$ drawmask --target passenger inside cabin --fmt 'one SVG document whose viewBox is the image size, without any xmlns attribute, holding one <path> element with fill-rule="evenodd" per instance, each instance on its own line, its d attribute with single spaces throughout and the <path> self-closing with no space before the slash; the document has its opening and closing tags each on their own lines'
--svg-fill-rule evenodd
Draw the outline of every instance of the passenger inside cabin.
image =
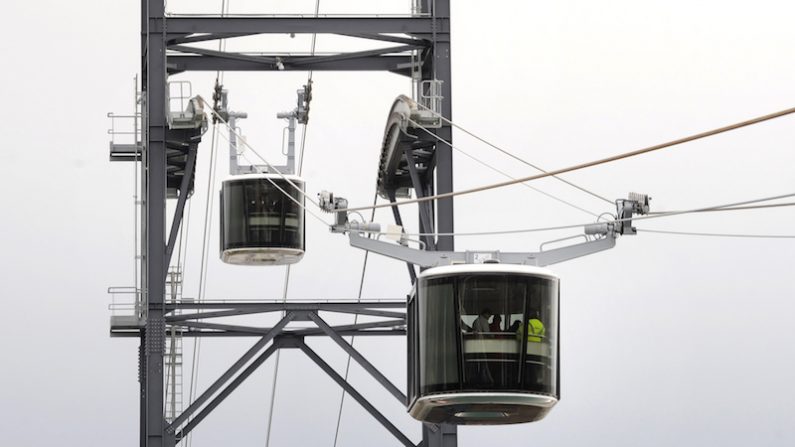
<svg viewBox="0 0 795 447">
<path fill-rule="evenodd" d="M 474 332 L 479 333 L 484 333 L 490 331 L 490 327 L 489 320 L 492 315 L 492 311 L 488 308 L 484 308 L 474 322 L 472 327 Z"/>
<path fill-rule="evenodd" d="M 527 324 L 527 338 L 528 342 L 541 342 L 545 335 L 545 327 L 540 318 L 538 310 L 531 310 Z M 517 332 L 517 336 L 521 339 L 521 334 L 524 332 L 520 326 Z"/>
<path fill-rule="evenodd" d="M 501 328 L 502 319 L 500 315 L 494 315 L 492 321 L 489 326 L 489 332 L 502 332 L 502 326 Z"/>
<path fill-rule="evenodd" d="M 510 327 L 508 328 L 507 332 L 512 332 L 516 333 L 520 329 L 521 325 L 521 320 L 514 320 Z"/>
</svg>

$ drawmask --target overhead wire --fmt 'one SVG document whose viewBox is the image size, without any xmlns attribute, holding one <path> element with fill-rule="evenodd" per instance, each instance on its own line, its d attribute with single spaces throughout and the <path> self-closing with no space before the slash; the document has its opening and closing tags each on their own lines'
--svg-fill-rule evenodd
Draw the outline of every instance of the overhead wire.
<svg viewBox="0 0 795 447">
<path fill-rule="evenodd" d="M 280 362 L 280 350 L 277 350 L 276 355 L 269 408 L 265 447 L 269 447 L 270 443 L 277 385 L 277 381 Z M 300 146 L 297 173 L 300 177 L 303 168 L 308 124 L 308 120 L 303 126 Z M 285 273 L 285 279 L 283 289 L 282 303 L 286 303 L 291 271 L 291 265 L 287 265 Z M 314 57 L 316 47 L 317 33 L 313 33 L 312 37 L 310 53 Z M 309 70 L 307 84 L 306 88 L 311 92 L 313 74 L 313 70 Z M 320 0 L 316 0 L 314 15 L 318 18 Z M 324 220 L 302 206 L 305 210 L 325 224 Z M 308 103 L 312 98 L 307 98 Z M 319 204 L 314 202 L 319 208 Z"/>
<path fill-rule="evenodd" d="M 645 220 L 711 211 L 722 211 L 723 208 L 727 208 L 727 211 L 735 211 L 736 207 L 792 197 L 795 197 L 795 192 L 793 193 L 783 194 L 765 198 L 749 200 L 727 204 L 696 208 L 688 210 L 663 212 L 658 214 L 637 216 L 636 217 L 616 219 L 604 223 L 625 222 L 631 221 L 633 222 Z M 427 233 L 407 233 L 406 236 L 474 236 L 515 234 L 552 231 L 585 227 L 594 223 L 592 222 L 585 223 L 547 227 L 488 231 L 480 232 Z M 743 209 L 755 209 L 755 207 L 746 207 Z M 388 234 L 383 232 L 379 234 Z"/>
<path fill-rule="evenodd" d="M 710 210 L 698 211 L 701 212 L 726 211 L 740 211 L 752 209 L 760 209 L 773 208 L 786 207 L 795 205 L 795 202 L 783 202 L 785 203 L 780 203 L 760 205 L 743 206 L 722 208 L 717 210 Z M 671 210 L 667 211 L 659 212 L 650 212 L 649 215 L 661 214 L 673 211 Z"/>
<path fill-rule="evenodd" d="M 304 151 L 307 133 L 308 123 L 304 125 L 302 132 L 301 143 L 299 154 L 298 172 L 302 171 L 304 159 Z M 314 56 L 316 51 L 317 33 L 313 33 L 311 43 L 310 56 Z M 309 70 L 307 83 L 307 87 L 311 90 L 314 70 Z M 319 6 L 320 0 L 316 0 L 314 18 L 319 17 Z"/>
<path fill-rule="evenodd" d="M 321 208 L 319 203 L 299 187 L 276 167 L 269 162 L 247 142 L 246 138 L 244 137 L 233 128 L 229 124 L 217 111 L 211 109 L 212 114 L 233 134 L 237 137 L 239 142 L 241 142 L 267 166 L 269 172 L 273 172 L 286 182 L 308 201 L 319 208 Z M 285 194 L 289 195 L 271 179 L 267 179 L 272 185 Z M 200 95 L 198 98 L 203 104 L 208 105 L 208 104 Z M 240 153 L 242 157 L 244 154 Z"/>
<path fill-rule="evenodd" d="M 795 235 L 781 235 L 759 234 L 747 234 L 725 233 L 692 232 L 675 231 L 644 228 L 638 228 L 637 232 L 673 235 L 691 236 L 712 237 L 735 238 L 748 238 L 771 239 L 795 239 Z"/>
<path fill-rule="evenodd" d="M 336 447 L 338 442 L 343 408 L 347 392 L 342 390 L 336 425 L 333 447 Z M 359 284 L 359 288 L 357 298 L 357 303 L 361 302 L 363 292 L 363 288 L 370 251 L 365 251 Z M 344 376 L 344 380 L 347 382 L 349 375 L 352 355 L 348 354 Z M 371 212 L 370 221 L 374 220 L 375 213 L 376 209 L 372 209 Z M 358 323 L 359 318 L 359 314 L 354 315 L 354 325 Z M 373 204 L 377 204 L 378 195 L 376 191 L 373 200 Z M 355 342 L 355 336 L 352 335 L 350 343 L 352 347 Z"/>
<path fill-rule="evenodd" d="M 289 199 L 313 217 L 322 223 L 326 226 L 329 226 L 328 222 L 319 215 L 308 208 L 302 203 L 297 199 L 291 195 L 283 188 L 276 183 L 271 179 L 266 178 L 271 184 L 273 186 Z M 238 155 L 245 160 L 257 169 L 257 173 L 265 173 L 252 162 L 245 154 Z"/>
<path fill-rule="evenodd" d="M 206 277 L 208 258 L 208 253 L 207 248 L 209 241 L 210 228 L 212 225 L 212 221 L 209 217 L 211 211 L 213 199 L 212 189 L 215 181 L 215 177 L 217 169 L 216 164 L 217 161 L 216 152 L 218 137 L 217 126 L 214 125 L 212 131 L 210 157 L 210 162 L 208 175 L 207 196 L 205 202 L 205 212 L 203 228 L 202 245 L 200 264 L 198 293 L 197 294 L 197 302 L 202 302 L 205 296 L 206 288 Z M 198 369 L 201 347 L 201 337 L 196 337 L 193 348 L 191 360 L 192 367 L 188 401 L 190 405 L 195 400 L 198 382 Z M 192 433 L 189 433 L 187 438 L 186 445 L 188 447 L 192 444 Z"/>
<path fill-rule="evenodd" d="M 434 110 L 422 104 L 416 103 L 421 107 L 427 110 L 448 124 L 481 142 L 502 153 L 518 161 L 543 173 L 547 172 L 546 170 L 526 160 L 525 160 L 487 140 L 477 135 L 463 127 L 455 123 Z M 580 186 L 558 176 L 552 175 L 555 179 L 594 197 L 608 203 L 612 203 L 611 200 L 588 189 Z"/>
<path fill-rule="evenodd" d="M 211 145 L 209 169 L 205 207 L 200 265 L 199 284 L 197 296 L 197 302 L 202 302 L 205 297 L 206 290 L 208 254 L 207 249 L 212 221 L 209 217 L 214 195 L 212 192 L 215 181 L 217 169 L 217 158 L 216 153 L 219 133 L 217 127 L 217 122 L 213 122 L 211 138 Z M 195 337 L 191 358 L 191 376 L 189 390 L 188 405 L 192 404 L 195 400 L 198 387 L 198 377 L 202 337 Z M 230 2 L 226 0 L 221 0 L 221 17 L 228 15 Z M 216 82 L 223 85 L 224 71 L 216 70 Z M 226 39 L 220 39 L 218 43 L 218 51 L 224 51 L 226 47 Z M 185 443 L 186 447 L 191 447 L 193 433 L 189 433 Z M 199 96 L 200 100 L 206 105 L 205 101 Z"/>
<path fill-rule="evenodd" d="M 370 206 L 349 207 L 338 211 L 359 211 L 374 208 L 390 207 L 400 205 L 414 204 L 429 201 L 450 198 L 504 187 L 561 174 L 580 170 L 652 152 L 737 129 L 767 121 L 795 113 L 795 107 L 737 123 L 659 144 L 567 167 L 538 174 L 518 178 L 508 181 L 485 185 L 473 188 L 412 199 L 398 201 L 393 203 L 381 204 Z M 436 138 L 448 145 L 452 145 L 437 135 Z"/>
<path fill-rule="evenodd" d="M 521 183 L 521 185 L 550 198 L 594 217 L 598 217 L 599 214 L 590 211 L 575 204 L 570 202 L 525 183 Z M 454 145 L 449 144 L 451 148 L 478 163 L 510 179 L 514 179 L 516 178 L 507 173 L 474 156 Z M 412 123 L 425 132 L 433 136 L 438 138 L 437 135 L 413 120 L 409 119 L 408 121 Z"/>
</svg>

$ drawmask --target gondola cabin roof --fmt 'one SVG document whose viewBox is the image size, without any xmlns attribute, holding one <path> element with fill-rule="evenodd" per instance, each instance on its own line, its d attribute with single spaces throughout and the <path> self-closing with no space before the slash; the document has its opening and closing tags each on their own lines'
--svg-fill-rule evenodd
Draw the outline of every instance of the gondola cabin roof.
<svg viewBox="0 0 795 447">
<path fill-rule="evenodd" d="M 230 182 L 243 181 L 263 179 L 278 180 L 282 180 L 286 179 L 295 182 L 306 182 L 303 178 L 297 175 L 291 174 L 265 173 L 258 173 L 254 174 L 244 174 L 231 176 L 223 182 Z"/>
<path fill-rule="evenodd" d="M 458 264 L 429 268 L 420 273 L 417 279 L 422 279 L 439 276 L 454 276 L 464 274 L 486 273 L 491 274 L 514 274 L 546 277 L 552 279 L 558 279 L 558 276 L 548 269 L 535 266 L 512 264 L 490 263 L 481 263 L 477 264 Z"/>
</svg>

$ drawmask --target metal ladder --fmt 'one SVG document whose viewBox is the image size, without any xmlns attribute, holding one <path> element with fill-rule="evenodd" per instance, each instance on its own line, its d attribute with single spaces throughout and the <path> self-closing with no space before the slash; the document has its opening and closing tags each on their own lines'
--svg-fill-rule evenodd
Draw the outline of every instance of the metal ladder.
<svg viewBox="0 0 795 447">
<path fill-rule="evenodd" d="M 171 326 L 168 330 L 168 335 L 164 362 L 166 370 L 166 396 L 164 414 L 166 421 L 171 422 L 183 411 L 183 328 L 176 326 Z M 179 303 L 182 298 L 182 273 L 180 267 L 170 267 L 166 278 L 167 298 L 171 303 Z"/>
</svg>

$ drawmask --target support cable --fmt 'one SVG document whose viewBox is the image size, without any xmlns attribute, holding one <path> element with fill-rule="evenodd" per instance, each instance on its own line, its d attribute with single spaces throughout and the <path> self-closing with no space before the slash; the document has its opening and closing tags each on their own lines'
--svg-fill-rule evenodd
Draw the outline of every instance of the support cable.
<svg viewBox="0 0 795 447">
<path fill-rule="evenodd" d="M 504 149 L 482 138 L 448 119 L 425 105 L 417 103 L 419 106 L 429 111 L 436 116 L 453 127 L 500 152 L 518 161 L 543 173 L 547 173 L 547 171 L 536 165 L 527 161 Z M 607 198 L 592 191 L 560 177 L 553 175 L 554 178 L 577 189 L 605 202 L 612 204 L 612 201 Z"/>
<path fill-rule="evenodd" d="M 753 209 L 760 209 L 771 208 L 786 207 L 795 205 L 795 202 L 784 202 L 780 203 L 761 205 L 743 206 L 722 208 L 714 210 L 710 210 L 698 211 L 701 212 L 726 211 L 739 211 Z M 671 212 L 672 210 L 662 212 L 649 212 L 650 215 L 663 214 L 667 212 Z"/>
<path fill-rule="evenodd" d="M 205 203 L 205 210 L 200 263 L 199 282 L 197 298 L 197 302 L 202 302 L 205 297 L 206 287 L 206 277 L 208 257 L 207 247 L 209 243 L 209 233 L 212 222 L 209 218 L 213 200 L 212 188 L 213 188 L 217 169 L 216 164 L 217 160 L 216 153 L 218 138 L 217 124 L 213 128 L 207 191 L 207 195 Z M 198 367 L 200 358 L 201 346 L 201 337 L 197 337 L 195 341 L 192 353 L 191 368 L 191 377 L 189 389 L 189 405 L 193 402 L 196 396 L 198 381 Z M 188 434 L 186 442 L 186 447 L 190 447 L 192 440 L 192 434 Z"/>
<path fill-rule="evenodd" d="M 206 279 L 208 257 L 207 246 L 209 242 L 209 235 L 212 223 L 210 216 L 210 210 L 212 206 L 214 196 L 213 191 L 217 169 L 217 161 L 216 152 L 219 133 L 217 123 L 214 122 L 212 132 L 209 171 L 205 207 L 199 279 L 199 284 L 197 296 L 197 302 L 202 302 L 205 297 L 206 289 Z M 194 403 L 198 386 L 198 369 L 201 351 L 201 337 L 196 337 L 193 347 L 191 363 L 191 374 L 188 404 Z M 229 12 L 229 1 L 221 0 L 221 17 L 227 16 Z M 224 72 L 219 70 L 216 74 L 216 82 L 223 83 Z M 220 39 L 218 45 L 219 51 L 224 51 L 226 47 L 226 39 Z M 193 434 L 189 433 L 185 442 L 185 447 L 191 447 Z"/>
<path fill-rule="evenodd" d="M 357 299 L 357 303 L 361 302 L 363 292 L 363 288 L 369 255 L 369 251 L 365 251 L 363 262 Z M 346 393 L 344 389 L 343 390 L 341 396 L 337 419 L 333 446 L 336 447 L 338 442 L 341 419 Z M 345 381 L 347 382 L 349 375 L 351 363 L 351 355 L 348 355 L 344 376 Z M 374 221 L 375 209 L 371 209 L 371 214 L 370 221 Z M 373 205 L 377 203 L 378 194 L 375 192 L 373 200 Z M 358 324 L 359 314 L 356 314 L 354 318 L 354 325 Z M 352 336 L 350 342 L 351 346 L 353 347 L 355 340 L 355 336 Z"/>
<path fill-rule="evenodd" d="M 651 229 L 645 229 L 638 228 L 637 232 L 675 235 L 690 236 L 713 237 L 736 238 L 750 238 L 773 239 L 795 239 L 795 235 L 776 235 L 754 234 L 743 234 L 721 233 L 688 232 L 675 231 Z"/>
<path fill-rule="evenodd" d="M 521 185 L 559 202 L 585 213 L 595 217 L 599 217 L 599 214 L 590 211 L 577 205 L 525 183 L 521 183 Z M 465 151 L 453 145 L 450 145 L 454 150 L 482 165 L 510 179 L 516 179 L 516 178 L 505 172 L 472 155 Z M 425 132 L 437 138 L 439 137 L 432 132 L 414 121 L 409 119 L 408 121 L 418 126 Z"/>
<path fill-rule="evenodd" d="M 348 212 L 410 204 L 459 196 L 490 190 L 525 182 L 554 176 L 620 160 L 656 151 L 700 139 L 767 121 L 795 113 L 795 107 L 784 110 L 697 134 L 660 144 L 628 152 L 543 173 L 519 178 L 513 180 L 457 191 L 418 198 L 398 201 L 393 203 L 370 206 L 352 207 L 336 211 L 344 211 Z M 449 145 L 449 142 L 437 137 L 441 141 Z"/>
<path fill-rule="evenodd" d="M 265 447 L 269 447 L 270 443 L 277 385 L 277 381 L 280 362 L 280 354 L 281 350 L 277 350 L 276 354 L 269 409 L 268 418 Z M 298 167 L 296 172 L 300 176 L 303 170 L 304 156 L 308 124 L 308 120 L 303 126 L 299 153 Z M 291 270 L 291 265 L 287 265 L 285 275 L 283 290 L 282 302 L 286 304 Z M 315 55 L 317 33 L 313 33 L 311 44 L 311 57 Z M 307 88 L 311 89 L 313 74 L 311 69 L 308 75 Z M 304 207 L 303 204 L 299 204 L 305 210 L 325 224 L 327 222 Z M 320 0 L 316 0 L 314 16 L 318 18 Z M 293 197 L 283 191 L 281 192 L 292 199 Z M 262 157 L 254 151 L 258 157 Z M 247 145 L 246 141 L 242 141 Z M 272 181 L 270 182 L 275 185 Z"/>
<path fill-rule="evenodd" d="M 789 193 L 770 197 L 726 204 L 692 209 L 688 210 L 663 212 L 653 215 L 636 216 L 631 218 L 617 219 L 608 222 L 622 222 L 646 220 L 679 215 L 691 214 L 712 211 L 735 211 L 737 207 L 769 201 L 792 197 L 795 197 L 795 193 Z M 550 231 L 568 229 L 581 228 L 587 225 L 591 225 L 593 222 L 586 223 L 538 228 L 503 230 L 478 232 L 434 233 L 406 233 L 406 236 L 474 236 L 514 234 Z M 757 209 L 758 207 L 747 206 L 743 208 L 747 210 L 752 209 Z M 795 205 L 795 203 L 787 205 L 790 206 Z M 383 232 L 379 234 L 389 234 Z"/>
<path fill-rule="evenodd" d="M 217 111 L 211 109 L 213 115 L 232 133 L 238 138 L 238 142 L 242 142 L 247 148 L 263 162 L 264 162 L 269 172 L 274 172 L 289 184 L 293 188 L 299 192 L 305 199 L 319 208 L 321 208 L 318 202 L 294 183 L 279 170 L 270 163 L 251 146 L 244 137 L 231 127 L 227 121 L 223 119 Z M 293 200 L 296 201 L 273 181 L 268 179 L 276 188 Z M 198 98 L 205 106 L 210 105 L 200 96 Z M 242 152 L 240 156 L 244 156 Z"/>
<path fill-rule="evenodd" d="M 303 210 L 319 221 L 325 226 L 329 226 L 329 223 L 319 215 L 308 208 L 302 203 L 298 200 L 293 197 L 277 184 L 271 180 L 267 179 L 273 186 L 289 199 L 295 203 Z M 257 173 L 266 173 L 258 167 L 249 159 L 243 154 L 238 155 L 249 163 L 256 169 L 257 169 Z"/>
</svg>

